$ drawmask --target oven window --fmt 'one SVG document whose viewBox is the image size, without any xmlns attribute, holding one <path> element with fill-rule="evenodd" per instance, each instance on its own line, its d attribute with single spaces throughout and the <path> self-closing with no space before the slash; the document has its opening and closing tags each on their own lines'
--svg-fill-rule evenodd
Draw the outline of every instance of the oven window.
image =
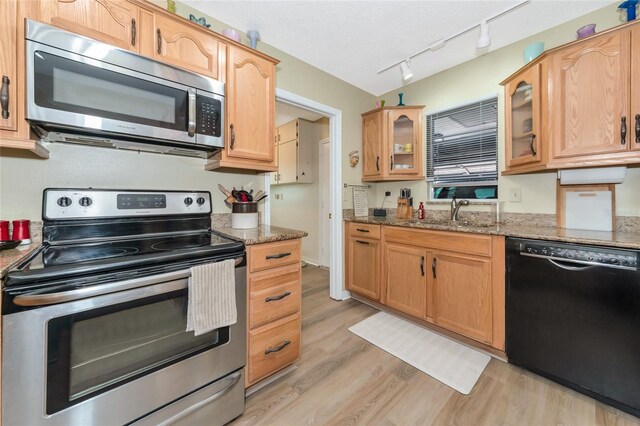
<svg viewBox="0 0 640 426">
<path fill-rule="evenodd" d="M 184 131 L 187 127 L 187 92 L 120 73 L 38 51 L 34 57 L 35 77 L 35 103 L 42 107 L 127 122 Z"/>
<path fill-rule="evenodd" d="M 47 413 L 51 414 L 176 362 L 229 341 L 229 328 L 225 327 L 196 337 L 192 332 L 186 332 L 187 290 L 174 292 L 55 319 L 48 322 L 47 383 Z"/>
</svg>

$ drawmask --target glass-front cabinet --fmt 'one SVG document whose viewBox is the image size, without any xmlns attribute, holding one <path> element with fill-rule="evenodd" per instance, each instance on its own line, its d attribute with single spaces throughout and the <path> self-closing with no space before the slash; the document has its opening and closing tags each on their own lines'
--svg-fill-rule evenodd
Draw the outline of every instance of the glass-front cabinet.
<svg viewBox="0 0 640 426">
<path fill-rule="evenodd" d="M 512 79 L 505 87 L 506 132 L 505 137 L 506 145 L 505 154 L 507 167 L 539 162 L 541 158 L 541 144 L 540 113 L 541 109 L 540 88 L 540 63 L 524 70 L 519 76 Z"/>
<path fill-rule="evenodd" d="M 363 120 L 363 181 L 387 181 L 418 180 L 423 179 L 423 121 L 422 112 L 425 106 L 420 105 L 416 106 L 400 106 L 379 108 L 362 114 Z"/>
</svg>

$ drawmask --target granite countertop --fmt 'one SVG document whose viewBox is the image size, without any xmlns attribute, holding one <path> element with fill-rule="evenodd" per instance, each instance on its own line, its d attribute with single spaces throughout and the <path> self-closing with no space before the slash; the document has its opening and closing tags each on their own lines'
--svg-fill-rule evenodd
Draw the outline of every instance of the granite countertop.
<svg viewBox="0 0 640 426">
<path fill-rule="evenodd" d="M 214 228 L 215 232 L 229 238 L 241 241 L 245 243 L 245 245 L 251 245 L 302 238 L 307 236 L 308 232 L 291 229 L 268 225 L 260 225 L 256 228 L 246 229 L 234 229 L 230 227 Z"/>
<path fill-rule="evenodd" d="M 25 245 L 21 245 L 13 249 L 0 251 L 0 278 L 4 277 L 8 270 L 32 254 L 37 249 L 41 246 L 41 237 L 39 233 L 32 233 L 32 243 Z"/>
<path fill-rule="evenodd" d="M 344 220 L 356 222 L 425 229 L 461 232 L 490 235 L 494 235 L 575 243 L 636 249 L 640 249 L 640 233 L 624 231 L 608 232 L 558 228 L 552 226 L 509 224 L 482 224 L 454 225 L 447 221 L 439 221 L 433 222 L 416 220 L 398 219 L 394 216 L 382 217 L 370 217 L 358 217 Z"/>
</svg>

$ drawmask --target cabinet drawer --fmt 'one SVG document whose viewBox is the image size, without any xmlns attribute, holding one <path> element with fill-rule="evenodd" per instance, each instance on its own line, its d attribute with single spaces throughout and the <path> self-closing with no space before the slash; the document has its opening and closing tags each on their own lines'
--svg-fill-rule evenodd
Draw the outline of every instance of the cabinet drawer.
<svg viewBox="0 0 640 426">
<path fill-rule="evenodd" d="M 300 239 L 256 245 L 249 247 L 249 268 L 250 272 L 254 272 L 271 268 L 292 264 L 299 264 L 301 260 Z"/>
<path fill-rule="evenodd" d="M 364 237 L 372 239 L 380 239 L 380 225 L 363 223 L 351 222 L 349 228 L 349 236 L 360 237 Z"/>
<path fill-rule="evenodd" d="M 249 383 L 254 383 L 295 362 L 300 356 L 300 316 L 298 313 L 274 322 L 249 332 L 249 347 L 250 349 L 248 366 L 249 374 Z"/>
<path fill-rule="evenodd" d="M 387 226 L 384 231 L 386 241 L 412 245 L 427 248 L 444 250 L 459 253 L 472 254 L 482 256 L 491 256 L 492 252 L 492 237 L 452 231 L 453 232 L 443 231 L 419 230 L 399 227 Z"/>
<path fill-rule="evenodd" d="M 301 296 L 300 265 L 292 265 L 271 270 L 249 276 L 249 327 L 252 329 L 266 323 L 298 312 L 301 305 Z"/>
</svg>

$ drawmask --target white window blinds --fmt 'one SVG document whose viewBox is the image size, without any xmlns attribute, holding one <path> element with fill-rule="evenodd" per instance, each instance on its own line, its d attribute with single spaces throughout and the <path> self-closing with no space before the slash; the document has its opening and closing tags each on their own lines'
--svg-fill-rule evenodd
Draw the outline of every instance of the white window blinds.
<svg viewBox="0 0 640 426">
<path fill-rule="evenodd" d="M 459 185 L 469 184 L 476 185 L 480 184 L 489 185 L 497 185 L 497 96 L 467 105 L 432 114 L 427 116 L 427 180 L 432 181 L 434 185 Z"/>
</svg>

